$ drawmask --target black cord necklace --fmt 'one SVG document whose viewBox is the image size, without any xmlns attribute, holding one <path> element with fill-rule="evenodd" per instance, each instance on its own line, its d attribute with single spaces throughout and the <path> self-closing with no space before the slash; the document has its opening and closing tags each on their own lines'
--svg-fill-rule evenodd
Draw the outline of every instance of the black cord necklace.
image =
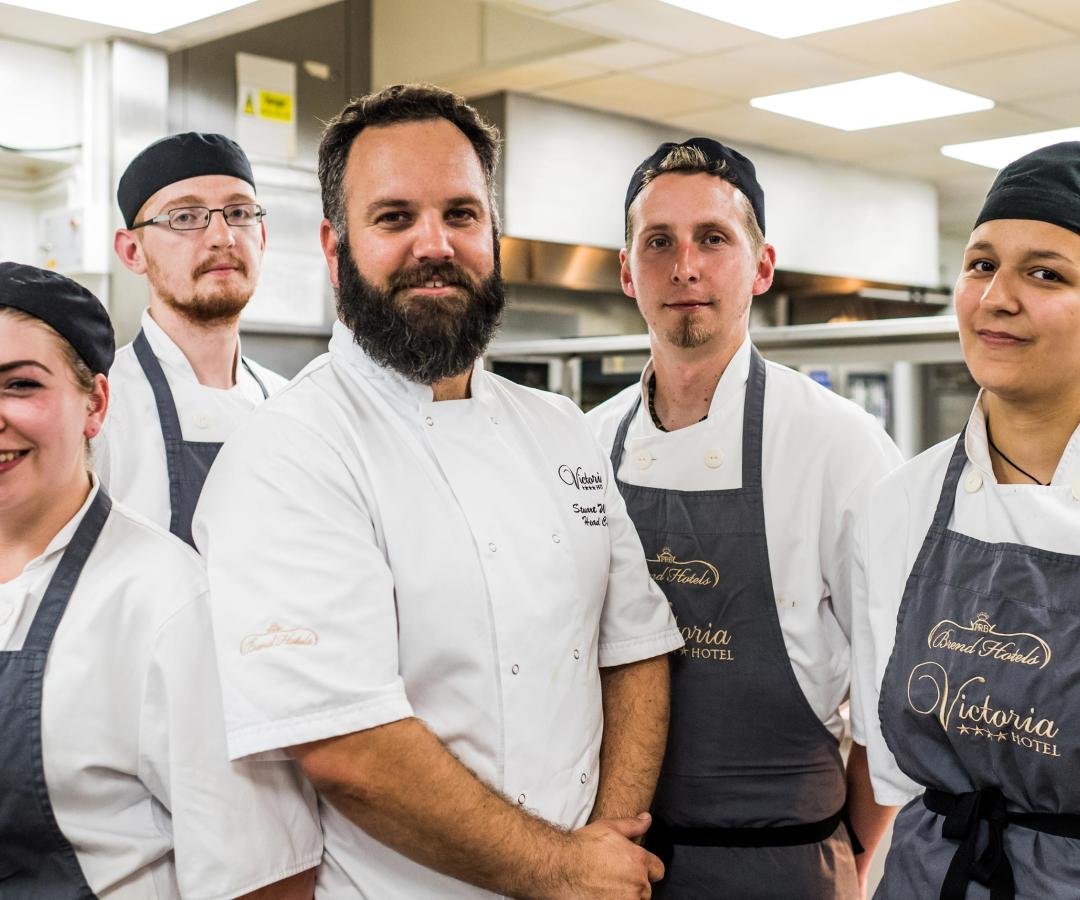
<svg viewBox="0 0 1080 900">
<path fill-rule="evenodd" d="M 648 408 L 653 424 L 658 430 L 666 433 L 668 431 L 658 416 L 655 410 L 655 402 L 656 380 L 655 371 L 650 376 L 647 387 L 647 401 Z M 708 416 L 708 411 L 699 421 L 705 421 Z"/>
<path fill-rule="evenodd" d="M 986 424 L 986 432 L 989 445 L 1004 461 L 1016 470 L 1040 486 L 1047 486 L 1050 482 L 1044 483 L 1040 481 L 1005 455 L 995 444 L 992 439 L 989 426 L 989 422 L 987 419 Z"/>
</svg>

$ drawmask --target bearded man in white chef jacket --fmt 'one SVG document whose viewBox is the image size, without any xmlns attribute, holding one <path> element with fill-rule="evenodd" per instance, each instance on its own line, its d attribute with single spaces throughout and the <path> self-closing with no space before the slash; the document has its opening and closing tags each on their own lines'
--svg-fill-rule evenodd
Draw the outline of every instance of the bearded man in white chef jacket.
<svg viewBox="0 0 1080 900">
<path fill-rule="evenodd" d="M 852 515 L 875 482 L 901 461 L 889 437 L 867 413 L 790 369 L 761 360 L 747 333 L 751 300 L 770 288 L 777 253 L 764 239 L 764 193 L 751 160 L 714 140 L 694 138 L 682 144 L 663 144 L 633 173 L 625 200 L 626 247 L 621 253 L 623 290 L 636 301 L 649 329 L 652 355 L 639 382 L 589 413 L 596 435 L 611 454 L 618 485 L 642 540 L 651 572 L 671 603 L 686 644 L 672 659 L 672 709 L 667 751 L 652 810 L 655 822 L 644 843 L 664 859 L 668 874 L 654 895 L 690 900 L 727 896 L 750 900 L 855 900 L 866 865 L 855 835 L 877 835 L 864 751 L 853 752 L 846 771 L 838 749 L 845 728 L 839 710 L 848 693 L 851 622 L 850 563 Z"/>
<path fill-rule="evenodd" d="M 668 652 L 682 643 L 664 598 L 649 579 L 642 551 L 602 452 L 577 408 L 564 398 L 521 387 L 484 371 L 479 359 L 503 310 L 493 186 L 498 136 L 460 97 L 431 86 L 396 86 L 354 101 L 327 127 L 319 152 L 324 214 L 321 238 L 340 310 L 328 351 L 237 431 L 214 466 L 195 517 L 196 543 L 209 564 L 231 758 L 284 751 L 294 756 L 320 793 L 327 848 L 318 888 L 320 897 L 433 898 L 492 896 L 647 897 L 663 867 L 634 841 L 644 833 L 667 727 Z"/>
</svg>

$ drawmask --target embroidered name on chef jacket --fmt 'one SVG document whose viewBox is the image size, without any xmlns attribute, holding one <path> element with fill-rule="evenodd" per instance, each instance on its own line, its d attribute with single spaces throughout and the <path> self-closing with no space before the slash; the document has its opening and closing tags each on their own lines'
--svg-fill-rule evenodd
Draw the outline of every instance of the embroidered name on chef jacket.
<svg viewBox="0 0 1080 900">
<path fill-rule="evenodd" d="M 557 476 L 562 483 L 581 492 L 596 492 L 602 496 L 604 488 L 603 478 L 600 472 L 589 472 L 582 467 L 563 464 L 558 467 Z M 596 502 L 574 502 L 571 507 L 573 514 L 587 526 L 594 527 L 604 527 L 608 525 L 606 504 L 597 500 Z"/>
</svg>

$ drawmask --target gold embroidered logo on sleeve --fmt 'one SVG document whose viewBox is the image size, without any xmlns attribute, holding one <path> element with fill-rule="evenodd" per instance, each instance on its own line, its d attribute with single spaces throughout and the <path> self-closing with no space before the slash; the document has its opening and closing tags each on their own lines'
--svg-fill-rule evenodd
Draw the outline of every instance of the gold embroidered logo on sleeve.
<svg viewBox="0 0 1080 900">
<path fill-rule="evenodd" d="M 284 628 L 276 623 L 272 623 L 265 631 L 249 635 L 243 638 L 240 644 L 240 653 L 245 656 L 257 651 L 284 646 L 315 646 L 319 641 L 318 634 L 311 628 L 300 626 L 289 628 Z"/>
</svg>

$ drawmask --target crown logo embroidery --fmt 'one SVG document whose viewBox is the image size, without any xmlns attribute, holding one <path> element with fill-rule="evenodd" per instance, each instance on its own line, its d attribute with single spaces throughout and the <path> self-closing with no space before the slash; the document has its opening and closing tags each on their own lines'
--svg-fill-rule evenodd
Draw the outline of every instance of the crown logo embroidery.
<svg viewBox="0 0 1080 900">
<path fill-rule="evenodd" d="M 658 561 L 664 563 L 672 563 L 676 562 L 676 557 L 670 548 L 666 547 L 659 552 L 657 559 Z"/>
<path fill-rule="evenodd" d="M 993 627 L 989 620 L 989 614 L 985 612 L 979 612 L 974 620 L 970 620 L 972 630 L 979 632 L 990 633 L 993 631 Z"/>
</svg>

